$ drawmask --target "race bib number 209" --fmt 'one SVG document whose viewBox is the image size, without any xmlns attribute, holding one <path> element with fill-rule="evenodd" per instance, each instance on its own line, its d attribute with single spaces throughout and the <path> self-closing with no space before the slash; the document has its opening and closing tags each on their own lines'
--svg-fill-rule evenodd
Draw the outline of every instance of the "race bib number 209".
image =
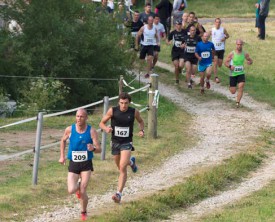
<svg viewBox="0 0 275 222">
<path fill-rule="evenodd" d="M 82 162 L 87 160 L 88 158 L 87 151 L 72 151 L 72 158 L 73 162 Z"/>
</svg>

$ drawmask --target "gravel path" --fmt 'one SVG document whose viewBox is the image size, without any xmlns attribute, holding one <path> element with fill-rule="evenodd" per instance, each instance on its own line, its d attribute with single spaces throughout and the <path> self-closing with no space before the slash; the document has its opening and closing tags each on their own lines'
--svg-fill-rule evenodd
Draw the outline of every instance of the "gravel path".
<svg viewBox="0 0 275 222">
<path fill-rule="evenodd" d="M 166 160 L 163 164 L 157 171 L 153 170 L 146 172 L 141 172 L 134 177 L 130 178 L 124 191 L 123 202 L 129 201 L 151 193 L 155 191 L 164 189 L 183 181 L 187 177 L 191 175 L 197 169 L 202 166 L 208 166 L 215 165 L 225 159 L 241 151 L 245 151 L 249 144 L 253 144 L 253 140 L 259 135 L 259 129 L 264 128 L 275 129 L 275 112 L 267 105 L 256 102 L 245 95 L 242 104 L 250 108 L 248 112 L 247 109 L 235 109 L 225 101 L 220 101 L 202 102 L 188 96 L 178 91 L 175 87 L 165 85 L 160 83 L 159 88 L 160 94 L 168 98 L 183 109 L 194 115 L 194 122 L 192 132 L 200 137 L 200 139 L 196 146 L 182 152 Z M 38 217 L 28 221 L 68 221 L 79 217 L 79 206 L 74 196 L 63 202 L 70 202 L 69 206 L 60 206 L 56 207 L 57 211 L 51 212 L 46 212 Z M 105 195 L 90 196 L 89 207 L 88 211 L 92 214 L 98 214 L 108 207 L 115 207 L 110 198 L 114 191 L 108 191 Z M 230 99 L 235 99 L 226 91 L 229 91 L 217 84 L 213 84 L 212 90 L 227 96 Z M 181 221 L 187 214 L 177 213 L 171 217 L 171 221 Z M 253 186 L 248 186 L 247 190 L 242 192 L 235 189 L 234 193 L 240 197 L 244 194 L 253 191 Z M 255 179 L 263 185 L 275 177 L 274 173 L 261 183 L 261 179 Z M 224 204 L 231 196 L 229 195 L 222 198 L 215 206 Z M 159 63 L 159 65 L 167 69 L 172 67 L 165 64 Z M 266 170 L 264 167 L 261 175 L 265 174 Z M 200 207 L 198 207 L 196 212 L 200 212 Z M 142 79 L 145 83 L 148 80 Z M 202 211 L 206 209 L 201 207 Z M 270 167 L 267 162 L 267 167 Z M 197 213 L 198 217 L 201 214 Z"/>
</svg>

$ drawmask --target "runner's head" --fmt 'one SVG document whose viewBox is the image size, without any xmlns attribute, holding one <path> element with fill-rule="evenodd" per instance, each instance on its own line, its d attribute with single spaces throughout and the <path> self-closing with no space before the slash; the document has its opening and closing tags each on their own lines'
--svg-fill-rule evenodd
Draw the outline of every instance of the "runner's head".
<svg viewBox="0 0 275 222">
<path fill-rule="evenodd" d="M 158 25 L 160 21 L 160 18 L 158 14 L 155 14 L 154 20 L 154 24 Z"/>
<path fill-rule="evenodd" d="M 189 30 L 191 38 L 192 37 L 194 37 L 196 33 L 196 29 L 195 26 L 192 25 Z"/>
<path fill-rule="evenodd" d="M 83 108 L 81 108 L 77 110 L 76 115 L 76 123 L 78 126 L 82 126 L 86 125 L 86 120 L 87 122 L 88 116 L 87 111 Z"/>
<path fill-rule="evenodd" d="M 220 18 L 216 18 L 215 21 L 215 28 L 218 29 L 220 28 L 221 24 L 221 19 Z"/>
<path fill-rule="evenodd" d="M 204 32 L 203 36 L 202 37 L 202 41 L 204 42 L 208 42 L 209 38 L 209 33 L 208 32 Z"/>
<path fill-rule="evenodd" d="M 196 12 L 191 12 L 190 11 L 189 16 L 188 18 L 190 23 L 195 22 L 195 16 L 196 18 L 195 13 Z"/>
<path fill-rule="evenodd" d="M 146 3 L 145 6 L 145 8 L 144 9 L 147 14 L 149 14 L 151 11 L 151 4 L 150 3 Z"/>
<path fill-rule="evenodd" d="M 183 23 L 184 22 L 188 22 L 188 19 L 189 13 L 185 13 L 187 12 L 183 13 L 182 18 Z"/>
<path fill-rule="evenodd" d="M 149 25 L 153 25 L 154 19 L 154 17 L 150 15 L 149 17 L 148 15 L 147 24 Z"/>
<path fill-rule="evenodd" d="M 118 101 L 120 109 L 120 111 L 125 112 L 128 110 L 129 105 L 131 101 L 131 97 L 128 93 L 124 92 L 122 92 L 119 96 L 119 101 Z"/>
<path fill-rule="evenodd" d="M 182 21 L 181 20 L 177 20 L 176 23 L 175 29 L 178 31 L 180 31 L 182 28 Z"/>
<path fill-rule="evenodd" d="M 243 44 L 244 44 L 242 40 L 241 39 L 237 39 L 236 42 L 236 50 L 241 52 L 242 50 Z"/>
<path fill-rule="evenodd" d="M 134 13 L 133 19 L 136 23 L 139 19 L 139 15 L 140 17 L 139 11 L 136 10 Z"/>
</svg>

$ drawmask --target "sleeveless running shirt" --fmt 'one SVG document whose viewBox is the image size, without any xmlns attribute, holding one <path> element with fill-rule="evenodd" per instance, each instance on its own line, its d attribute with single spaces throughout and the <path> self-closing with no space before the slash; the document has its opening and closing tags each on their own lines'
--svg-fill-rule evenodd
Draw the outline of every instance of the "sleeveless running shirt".
<svg viewBox="0 0 275 222">
<path fill-rule="evenodd" d="M 111 119 L 111 126 L 113 130 L 112 133 L 112 142 L 116 143 L 120 143 L 120 144 L 132 142 L 133 132 L 133 128 L 135 117 L 135 108 L 130 107 L 129 106 L 127 111 L 125 112 L 120 111 L 120 109 L 118 105 L 117 107 L 113 107 L 113 115 Z"/>
<path fill-rule="evenodd" d="M 196 35 L 192 38 L 188 35 L 187 34 L 184 38 L 184 40 L 185 44 L 186 44 L 184 53 L 187 58 L 196 58 L 195 55 L 196 46 L 201 40 L 201 38 L 200 37 Z"/>
<path fill-rule="evenodd" d="M 78 133 L 76 130 L 76 125 L 74 124 L 70 127 L 72 127 L 71 132 L 71 134 L 69 138 L 70 143 L 69 144 L 69 148 L 67 158 L 75 162 L 81 162 L 92 159 L 93 157 L 93 152 L 87 150 L 87 144 L 91 143 L 92 145 L 93 141 L 90 133 L 91 129 L 91 125 L 87 125 L 87 128 L 85 132 L 83 133 Z"/>
<path fill-rule="evenodd" d="M 235 67 L 233 71 L 231 69 L 231 76 L 236 76 L 241 75 L 245 73 L 244 70 L 245 53 L 243 51 L 241 54 L 237 54 L 234 50 L 232 53 L 233 53 L 233 57 L 230 63 L 230 65 L 233 65 Z"/>
<path fill-rule="evenodd" d="M 224 50 L 225 48 L 225 42 L 220 41 L 225 37 L 224 31 L 224 29 L 225 28 L 221 27 L 218 29 L 217 30 L 214 26 L 212 29 L 212 42 L 214 43 L 215 49 L 216 50 Z"/>
<path fill-rule="evenodd" d="M 152 29 L 148 29 L 148 25 L 144 25 L 143 36 L 143 40 L 141 42 L 142 45 L 146 46 L 153 45 L 157 45 L 156 40 L 156 28 L 153 27 Z"/>
</svg>

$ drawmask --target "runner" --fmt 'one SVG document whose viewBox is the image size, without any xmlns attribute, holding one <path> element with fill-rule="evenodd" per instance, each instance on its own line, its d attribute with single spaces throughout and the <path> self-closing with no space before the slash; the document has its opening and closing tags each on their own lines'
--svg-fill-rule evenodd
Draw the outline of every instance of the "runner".
<svg viewBox="0 0 275 222">
<path fill-rule="evenodd" d="M 156 14 L 154 20 L 153 27 L 156 28 L 158 36 L 159 42 L 160 43 L 161 43 L 161 39 L 165 40 L 166 38 L 166 34 L 164 26 L 161 22 L 160 24 L 160 18 L 158 14 Z M 154 57 L 153 59 L 152 72 L 158 60 L 158 56 L 160 51 L 160 44 L 154 47 Z"/>
<path fill-rule="evenodd" d="M 141 39 L 141 44 L 140 59 L 144 61 L 147 54 L 147 66 L 146 71 L 145 78 L 149 78 L 150 74 L 152 71 L 153 62 L 154 54 L 154 47 L 160 44 L 159 41 L 158 37 L 157 30 L 154 26 L 153 28 L 153 20 L 154 20 L 153 16 L 149 16 L 148 19 L 148 24 L 145 24 L 143 27 L 142 26 L 138 32 L 136 39 L 136 49 L 138 49 L 139 45 L 139 40 L 143 34 L 143 39 Z"/>
<path fill-rule="evenodd" d="M 201 38 L 200 37 L 196 35 L 196 28 L 193 26 L 191 26 L 190 29 L 190 35 L 186 35 L 184 38 L 185 48 L 184 55 L 184 59 L 186 71 L 186 80 L 189 89 L 192 89 L 192 85 L 193 81 L 191 78 L 192 74 L 193 76 L 195 75 L 197 66 L 198 60 L 195 55 L 195 52 L 196 46 L 201 40 Z"/>
<path fill-rule="evenodd" d="M 214 70 L 213 68 L 215 80 L 216 83 L 220 83 L 220 81 L 217 74 L 218 72 L 218 67 L 221 67 L 223 62 L 225 49 L 225 42 L 229 37 L 229 35 L 226 29 L 222 27 L 221 26 L 221 20 L 220 18 L 216 18 L 215 21 L 215 25 L 212 29 L 211 31 L 212 41 L 214 44 L 215 48 L 214 65 Z"/>
<path fill-rule="evenodd" d="M 135 157 L 131 157 L 131 153 L 134 149 L 132 142 L 133 142 L 133 128 L 135 119 L 138 121 L 140 130 L 138 135 L 141 137 L 144 137 L 144 124 L 143 120 L 140 115 L 139 111 L 134 108 L 129 107 L 131 100 L 131 96 L 124 92 L 119 95 L 119 101 L 118 106 L 110 108 L 106 114 L 102 119 L 99 125 L 101 129 L 108 133 L 112 133 L 112 155 L 114 155 L 114 159 L 117 166 L 120 172 L 118 182 L 118 189 L 116 193 L 112 197 L 115 203 L 121 203 L 122 192 L 125 186 L 127 178 L 127 166 L 130 165 L 134 173 L 138 172 L 137 171 L 136 161 Z M 111 126 L 106 126 L 106 124 L 111 118 Z"/>
<path fill-rule="evenodd" d="M 236 107 L 238 108 L 240 105 L 240 103 L 243 93 L 245 82 L 244 61 L 247 60 L 247 64 L 250 65 L 254 62 L 253 61 L 250 57 L 248 53 L 244 52 L 242 47 L 244 43 L 241 39 L 237 39 L 236 42 L 236 49 L 229 54 L 225 61 L 224 65 L 230 69 L 230 88 L 229 88 L 231 93 L 234 94 L 236 93 L 236 87 L 238 84 L 238 91 L 236 101 Z"/>
<path fill-rule="evenodd" d="M 133 19 L 130 24 L 130 28 L 132 40 L 131 43 L 131 48 L 135 49 L 135 40 L 138 32 L 143 25 L 143 24 L 139 19 L 139 11 L 135 11 L 133 15 Z"/>
<path fill-rule="evenodd" d="M 187 28 L 187 31 L 189 35 L 189 30 L 192 25 L 195 26 L 196 30 L 196 34 L 202 37 L 202 36 L 204 32 L 202 28 L 201 24 L 196 21 L 196 17 L 195 12 L 191 12 L 190 11 L 188 20 L 189 24 Z"/>
<path fill-rule="evenodd" d="M 186 31 L 187 33 L 187 30 L 189 23 L 188 24 L 189 13 L 185 12 L 184 14 L 183 12 L 182 19 L 182 29 Z"/>
<path fill-rule="evenodd" d="M 70 160 L 68 170 L 68 175 L 67 182 L 69 195 L 75 193 L 80 202 L 81 206 L 81 219 L 86 221 L 87 217 L 87 213 L 88 197 L 86 191 L 91 175 L 91 171 L 93 171 L 93 162 L 92 164 L 93 153 L 101 153 L 101 148 L 98 140 L 98 136 L 96 130 L 86 123 L 88 118 L 86 110 L 81 108 L 76 113 L 76 124 L 67 127 L 63 136 L 60 143 L 60 156 L 59 163 L 65 165 L 66 161 L 65 155 L 66 141 L 69 139 L 70 142 L 67 157 Z"/>
<path fill-rule="evenodd" d="M 140 18 L 139 18 L 143 24 L 147 24 L 148 17 L 150 16 L 154 17 L 155 15 L 156 14 L 151 11 L 151 4 L 147 2 L 145 5 L 144 10 L 145 11 L 140 14 Z"/>
<path fill-rule="evenodd" d="M 182 17 L 185 9 L 187 8 L 187 0 L 174 0 L 173 5 L 173 9 L 172 13 L 173 17 L 173 25 L 175 29 L 176 23 L 177 21 L 181 20 Z"/>
<path fill-rule="evenodd" d="M 204 94 L 204 89 L 205 77 L 205 73 L 206 75 L 206 88 L 209 89 L 211 88 L 210 83 L 209 81 L 211 77 L 212 69 L 212 59 L 214 55 L 215 51 L 215 48 L 213 43 L 209 41 L 209 33 L 205 32 L 202 37 L 202 41 L 197 44 L 195 54 L 199 61 L 198 70 L 200 73 L 200 80 L 201 90 L 201 94 Z"/>
<path fill-rule="evenodd" d="M 169 35 L 167 42 L 167 44 L 171 44 L 172 39 L 173 41 L 173 45 L 171 53 L 172 60 L 175 68 L 175 85 L 179 85 L 179 72 L 180 74 L 184 65 L 184 46 L 185 48 L 184 40 L 184 36 L 187 35 L 186 31 L 182 30 L 182 24 L 181 20 L 177 20 L 179 21 L 176 21 L 176 29 L 172 31 Z"/>
</svg>

